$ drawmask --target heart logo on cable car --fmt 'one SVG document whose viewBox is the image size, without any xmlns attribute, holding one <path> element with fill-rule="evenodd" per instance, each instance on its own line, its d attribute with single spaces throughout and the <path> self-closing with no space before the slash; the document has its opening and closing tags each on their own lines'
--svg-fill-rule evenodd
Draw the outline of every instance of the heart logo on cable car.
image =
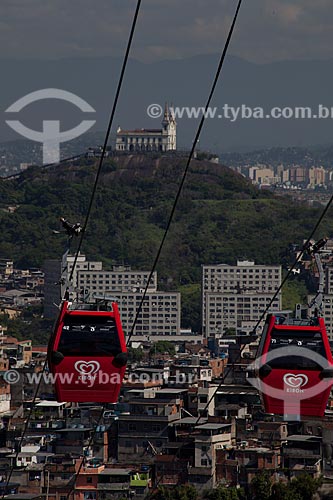
<svg viewBox="0 0 333 500">
<path fill-rule="evenodd" d="M 100 363 L 96 361 L 89 361 L 89 362 L 82 360 L 80 360 L 75 363 L 74 368 L 82 375 L 92 375 L 96 373 L 100 368 Z"/>
<path fill-rule="evenodd" d="M 284 383 L 290 387 L 295 388 L 300 388 L 308 383 L 308 379 L 307 375 L 303 374 L 299 374 L 295 375 L 290 373 L 288 373 L 284 375 L 283 379 Z"/>
</svg>

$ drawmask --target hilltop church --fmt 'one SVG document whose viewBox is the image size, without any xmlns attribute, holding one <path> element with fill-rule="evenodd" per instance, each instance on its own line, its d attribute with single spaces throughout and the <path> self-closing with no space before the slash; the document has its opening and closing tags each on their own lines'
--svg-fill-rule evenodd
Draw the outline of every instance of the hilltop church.
<svg viewBox="0 0 333 500">
<path fill-rule="evenodd" d="M 162 124 L 162 129 L 147 129 L 123 130 L 119 127 L 117 131 L 116 144 L 116 151 L 146 151 L 169 151 L 176 150 L 176 122 L 173 114 L 166 103 Z"/>
</svg>

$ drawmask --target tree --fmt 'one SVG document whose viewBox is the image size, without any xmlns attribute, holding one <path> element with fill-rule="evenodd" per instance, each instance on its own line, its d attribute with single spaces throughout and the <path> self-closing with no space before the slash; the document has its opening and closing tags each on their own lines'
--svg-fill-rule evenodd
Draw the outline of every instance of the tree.
<svg viewBox="0 0 333 500">
<path fill-rule="evenodd" d="M 271 500 L 271 493 L 272 489 L 271 476 L 268 471 L 261 471 L 252 479 L 251 484 L 251 490 L 253 494 L 252 499 L 259 500 Z"/>
<path fill-rule="evenodd" d="M 130 362 L 138 362 L 142 361 L 143 357 L 144 357 L 144 353 L 142 348 L 137 348 L 135 349 L 131 347 L 128 347 L 128 358 Z"/>
<path fill-rule="evenodd" d="M 272 489 L 271 500 L 302 500 L 302 498 L 299 493 L 298 493 L 290 488 L 290 484 L 284 484 L 281 482 L 277 483 L 275 483 L 272 487 Z"/>
<path fill-rule="evenodd" d="M 303 304 L 306 303 L 306 298 L 308 292 L 304 283 L 300 281 L 296 280 L 290 281 L 290 280 L 285 283 L 285 286 L 283 292 L 283 309 L 289 309 L 294 310 L 296 304 L 299 303 Z"/>
<path fill-rule="evenodd" d="M 179 487 L 178 486 L 178 491 L 176 491 L 176 500 L 197 500 L 198 498 L 198 493 L 195 487 L 191 485 L 183 485 Z"/>
<path fill-rule="evenodd" d="M 54 321 L 31 316 L 31 310 L 28 310 L 27 315 L 24 310 L 23 316 L 14 319 L 10 319 L 5 315 L 0 315 L 0 324 L 7 327 L 7 334 L 16 338 L 19 340 L 27 339 L 31 339 L 33 344 L 38 345 L 42 344 L 47 344 L 53 329 Z"/>
<path fill-rule="evenodd" d="M 159 354 L 164 354 L 166 353 L 170 355 L 174 355 L 175 353 L 175 345 L 168 341 L 160 341 L 153 343 L 153 344 L 150 350 L 150 355 Z"/>
<path fill-rule="evenodd" d="M 225 328 L 223 332 L 223 335 L 226 336 L 235 336 L 236 334 L 236 329 L 234 328 Z"/>
<path fill-rule="evenodd" d="M 159 486 L 154 492 L 149 494 L 147 498 L 147 499 L 152 500 L 172 500 L 175 498 L 171 490 L 163 486 Z"/>
<path fill-rule="evenodd" d="M 322 483 L 322 478 L 315 479 L 307 473 L 303 473 L 298 476 L 290 481 L 289 484 L 284 484 L 280 482 L 276 483 L 272 486 L 270 500 L 312 500 L 313 496 L 321 485 Z"/>
<path fill-rule="evenodd" d="M 234 487 L 228 487 L 220 486 L 216 488 L 208 491 L 204 494 L 204 499 L 207 500 L 240 500 L 243 496 L 243 491 Z"/>
<path fill-rule="evenodd" d="M 317 491 L 320 486 L 321 486 L 323 481 L 322 478 L 315 479 L 310 475 L 306 473 L 303 473 L 296 477 L 292 479 L 290 483 L 290 491 L 294 492 L 300 496 L 301 500 L 312 500 L 313 496 Z"/>
<path fill-rule="evenodd" d="M 196 500 L 199 498 L 198 493 L 194 486 L 186 484 L 171 489 L 163 486 L 158 487 L 152 494 L 149 494 L 147 498 L 150 500 Z"/>
</svg>

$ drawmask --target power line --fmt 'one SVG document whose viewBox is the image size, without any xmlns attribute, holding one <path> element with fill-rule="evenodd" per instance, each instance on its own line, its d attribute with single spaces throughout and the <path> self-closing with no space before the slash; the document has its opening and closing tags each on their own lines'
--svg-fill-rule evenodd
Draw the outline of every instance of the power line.
<svg viewBox="0 0 333 500">
<path fill-rule="evenodd" d="M 22 446 L 25 435 L 28 429 L 32 414 L 36 404 L 37 395 L 39 391 L 44 373 L 46 368 L 46 359 L 43 364 L 42 370 L 43 371 L 39 372 L 40 376 L 34 395 L 29 411 L 28 416 L 25 422 L 23 430 L 18 445 L 17 450 L 13 459 L 13 464 L 10 470 L 8 477 L 6 478 L 6 482 L 2 496 L 2 500 L 4 497 L 7 493 L 6 492 L 8 488 L 10 480 L 12 476 L 14 469 L 16 463 Z"/>
<path fill-rule="evenodd" d="M 269 309 L 283 287 L 287 280 L 306 250 L 307 250 L 309 244 L 322 221 L 331 205 L 333 201 L 333 194 L 324 209 L 306 241 L 290 269 L 288 271 L 285 277 L 276 291 L 257 322 L 253 330 L 254 334 L 259 325 L 267 313 Z M 227 371 L 223 378 L 210 398 L 207 403 L 203 411 L 201 416 L 197 419 L 196 426 L 198 422 L 199 422 L 203 415 L 208 409 L 209 405 L 224 382 L 225 379 L 229 374 L 232 370 L 232 366 Z M 244 349 L 246 344 L 240 349 L 238 356 L 234 362 L 234 363 L 239 360 Z"/>
<path fill-rule="evenodd" d="M 199 137 L 205 120 L 206 112 L 209 106 L 220 74 L 227 51 L 241 4 L 243 0 L 239 0 L 234 19 L 224 48 L 216 74 L 205 108 L 205 112 L 202 117 L 193 142 L 192 146 L 177 194 L 171 212 L 166 229 L 156 256 L 151 273 L 150 273 L 142 299 L 128 339 L 128 343 L 133 333 L 135 325 L 142 308 L 151 278 L 156 267 L 170 227 L 176 208 L 194 152 Z M 141 0 L 138 0 L 138 3 L 134 18 L 129 41 L 124 61 L 113 107 L 102 151 L 90 201 L 80 241 L 71 272 L 70 279 L 72 279 L 78 256 L 82 245 L 83 239 L 88 223 L 103 163 L 116 108 L 124 75 L 130 47 L 141 2 Z M 314 233 L 321 221 L 333 200 L 333 196 L 325 209 L 312 234 Z M 97 431 L 97 425 L 95 431 L 92 435 L 89 444 L 93 444 L 94 437 Z M 280 290 L 290 274 L 293 268 L 292 267 L 280 287 Z M 21 444 L 29 422 L 27 419 L 24 432 L 21 438 Z M 83 458 L 76 476 L 80 473 L 84 460 Z M 212 399 L 211 397 L 204 410 L 205 413 Z M 105 406 L 104 404 L 98 423 L 102 417 Z M 278 290 L 270 303 L 269 308 L 273 301 L 279 290 Z M 300 258 L 300 255 L 293 266 L 295 266 Z M 33 401 L 35 402 L 37 390 Z M 215 391 L 213 397 L 221 384 L 219 386 Z M 308 241 L 313 237 L 311 235 Z"/>
<path fill-rule="evenodd" d="M 203 113 L 197 129 L 187 161 L 175 199 L 169 217 L 164 234 L 159 247 L 150 273 L 145 287 L 143 295 L 136 313 L 134 321 L 131 328 L 129 336 L 127 340 L 127 345 L 129 345 L 130 340 L 134 332 L 135 327 L 142 309 L 144 300 L 145 300 L 150 282 L 154 273 L 158 262 L 167 236 L 170 228 L 180 195 L 182 191 L 192 158 L 204 124 L 207 113 L 209 107 L 221 72 L 232 36 L 240 8 L 243 0 L 238 0 L 237 6 L 221 56 L 218 65 L 208 98 L 206 103 L 204 112 Z"/>
<path fill-rule="evenodd" d="M 146 285 L 139 307 L 136 314 L 127 343 L 128 344 L 132 335 L 144 302 L 151 279 L 157 264 L 169 230 L 186 177 L 194 152 L 198 140 L 205 120 L 206 112 L 209 106 L 217 84 L 223 65 L 231 39 L 232 35 L 238 15 L 242 0 L 239 0 L 231 26 L 224 47 L 210 92 L 207 101 L 204 112 L 200 121 L 184 171 L 174 202 L 168 221 L 165 231 L 163 236 L 149 276 Z M 89 446 L 93 445 L 94 438 L 96 434 L 98 426 L 103 414 L 106 404 L 104 404 L 97 424 L 93 433 L 89 441 Z M 77 478 L 83 466 L 84 458 L 81 461 L 79 468 L 74 477 Z M 67 500 L 68 500 L 72 492 L 75 488 L 75 483 L 67 496 Z M 83 235 L 82 235 L 80 244 L 82 241 Z"/>
<path fill-rule="evenodd" d="M 69 157 L 64 158 L 57 162 L 40 165 L 31 165 L 31 167 L 47 169 L 51 167 L 56 167 L 68 162 L 77 160 L 84 157 L 87 153 L 82 153 Z M 15 173 L 5 177 L 0 178 L 3 180 L 9 180 L 17 178 L 26 172 L 18 172 L 20 173 Z"/>
<path fill-rule="evenodd" d="M 99 426 L 105 411 L 106 407 L 106 403 L 104 403 L 102 407 L 93 431 L 90 437 L 87 446 L 88 451 L 90 447 L 93 446 L 94 440 L 97 433 L 98 426 Z M 67 495 L 65 500 L 69 500 L 70 496 L 75 490 L 76 484 L 76 480 L 80 473 L 82 469 L 85 459 L 83 455 L 78 469 L 70 480 L 74 483 Z"/>
<path fill-rule="evenodd" d="M 142 0 L 138 0 L 132 24 L 121 71 L 112 109 L 106 133 L 101 155 L 97 172 L 92 192 L 88 209 L 79 244 L 71 272 L 70 281 L 72 280 L 75 267 L 80 250 L 92 207 L 105 154 L 118 101 L 122 85 L 132 43 L 138 16 Z M 25 435 L 27 431 L 36 402 L 37 396 L 46 367 L 47 360 L 45 360 L 38 384 L 37 385 L 32 403 L 19 443 L 18 449 L 16 454 L 9 474 L 7 479 L 2 498 L 4 497 L 10 481 Z M 83 465 L 84 457 L 83 458 L 75 477 L 78 475 Z M 92 435 L 92 441 L 93 443 L 93 438 L 96 433 L 97 425 L 95 431 Z M 105 406 L 104 404 L 100 418 L 102 417 Z M 51 167 L 52 164 L 46 165 Z"/>
<path fill-rule="evenodd" d="M 262 314 L 256 325 L 253 330 L 253 333 L 255 333 L 257 328 L 272 304 L 293 270 L 294 269 L 304 253 L 327 212 L 333 201 L 333 194 L 311 232 L 310 235 L 304 244 L 301 250 L 287 274 L 270 301 L 264 312 Z M 241 355 L 245 348 L 247 344 L 244 344 L 239 351 L 237 357 L 229 368 L 227 368 L 225 373 L 223 373 L 223 377 L 219 383 L 211 396 L 208 400 L 204 408 L 198 416 L 196 421 L 193 427 L 197 426 L 202 418 L 204 417 L 208 409 L 210 404 L 213 400 L 215 398 L 216 394 L 223 384 L 224 384 L 225 380 L 232 371 L 235 363 L 241 359 Z M 185 444 L 176 451 L 175 459 L 180 450 Z M 189 437 L 190 437 L 194 430 L 190 432 Z"/>
<path fill-rule="evenodd" d="M 321 223 L 331 205 L 333 201 L 333 195 L 332 195 L 319 218 L 317 222 L 311 232 L 310 235 L 304 244 L 301 250 L 297 256 L 293 264 L 282 281 L 280 285 L 274 294 L 272 298 L 266 307 L 260 318 L 254 327 L 253 332 L 255 332 L 263 318 L 264 318 L 267 312 L 278 295 L 286 282 L 298 263 L 301 259 L 304 253 L 308 248 L 309 244 Z"/>
<path fill-rule="evenodd" d="M 106 152 L 108 142 L 117 106 L 122 85 L 128 60 L 133 38 L 136 26 L 137 20 L 141 5 L 141 0 L 138 0 L 130 32 L 125 54 L 117 87 L 112 109 L 106 133 L 99 163 L 91 196 L 85 221 L 82 230 L 81 236 L 74 260 L 69 280 L 70 281 L 72 280 L 77 261 L 85 234 L 89 219 L 95 195 Z"/>
<path fill-rule="evenodd" d="M 128 41 L 124 59 L 116 92 L 110 117 L 106 133 L 101 155 L 95 180 L 86 217 L 83 227 L 81 236 L 73 264 L 70 276 L 69 281 L 73 280 L 73 275 L 84 237 L 97 188 L 98 182 L 102 167 L 111 130 L 116 109 L 123 81 L 131 47 L 134 34 L 141 5 L 141 0 L 138 0 L 136 7 Z M 89 439 L 88 448 L 93 445 L 98 426 L 103 416 L 106 407 L 106 403 L 104 403 L 96 425 L 92 434 Z M 78 469 L 74 476 L 74 483 L 71 489 L 67 495 L 67 500 L 69 500 L 70 495 L 75 489 L 76 483 L 76 479 L 79 475 L 82 469 L 86 457 L 83 456 Z"/>
</svg>

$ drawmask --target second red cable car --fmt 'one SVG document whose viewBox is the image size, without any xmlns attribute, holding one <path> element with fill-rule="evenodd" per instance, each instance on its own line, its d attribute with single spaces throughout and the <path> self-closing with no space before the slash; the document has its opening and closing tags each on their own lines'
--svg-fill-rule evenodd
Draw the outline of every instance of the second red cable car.
<svg viewBox="0 0 333 500">
<path fill-rule="evenodd" d="M 323 318 L 319 317 L 306 320 L 302 319 L 296 319 L 288 320 L 286 316 L 269 314 L 267 318 L 258 352 L 257 364 L 257 373 L 261 382 L 261 389 L 266 413 L 299 416 L 323 416 L 325 411 L 333 380 L 333 361 L 330 347 Z"/>
<path fill-rule="evenodd" d="M 269 314 L 266 319 L 256 361 L 256 373 L 259 378 L 258 387 L 261 391 L 266 412 L 270 413 L 281 414 L 292 419 L 298 419 L 304 416 L 310 416 L 323 417 L 325 411 L 333 382 L 333 359 L 324 321 L 321 315 L 324 286 L 324 272 L 320 257 L 320 253 L 327 243 L 327 238 L 323 238 L 316 243 L 311 241 L 307 242 L 305 249 L 311 257 L 315 259 L 319 276 L 318 290 L 309 307 L 313 317 L 302 317 L 302 305 L 296 308 L 295 318 L 290 318 L 288 314 L 281 313 Z M 307 314 L 307 307 L 303 310 Z"/>
</svg>

